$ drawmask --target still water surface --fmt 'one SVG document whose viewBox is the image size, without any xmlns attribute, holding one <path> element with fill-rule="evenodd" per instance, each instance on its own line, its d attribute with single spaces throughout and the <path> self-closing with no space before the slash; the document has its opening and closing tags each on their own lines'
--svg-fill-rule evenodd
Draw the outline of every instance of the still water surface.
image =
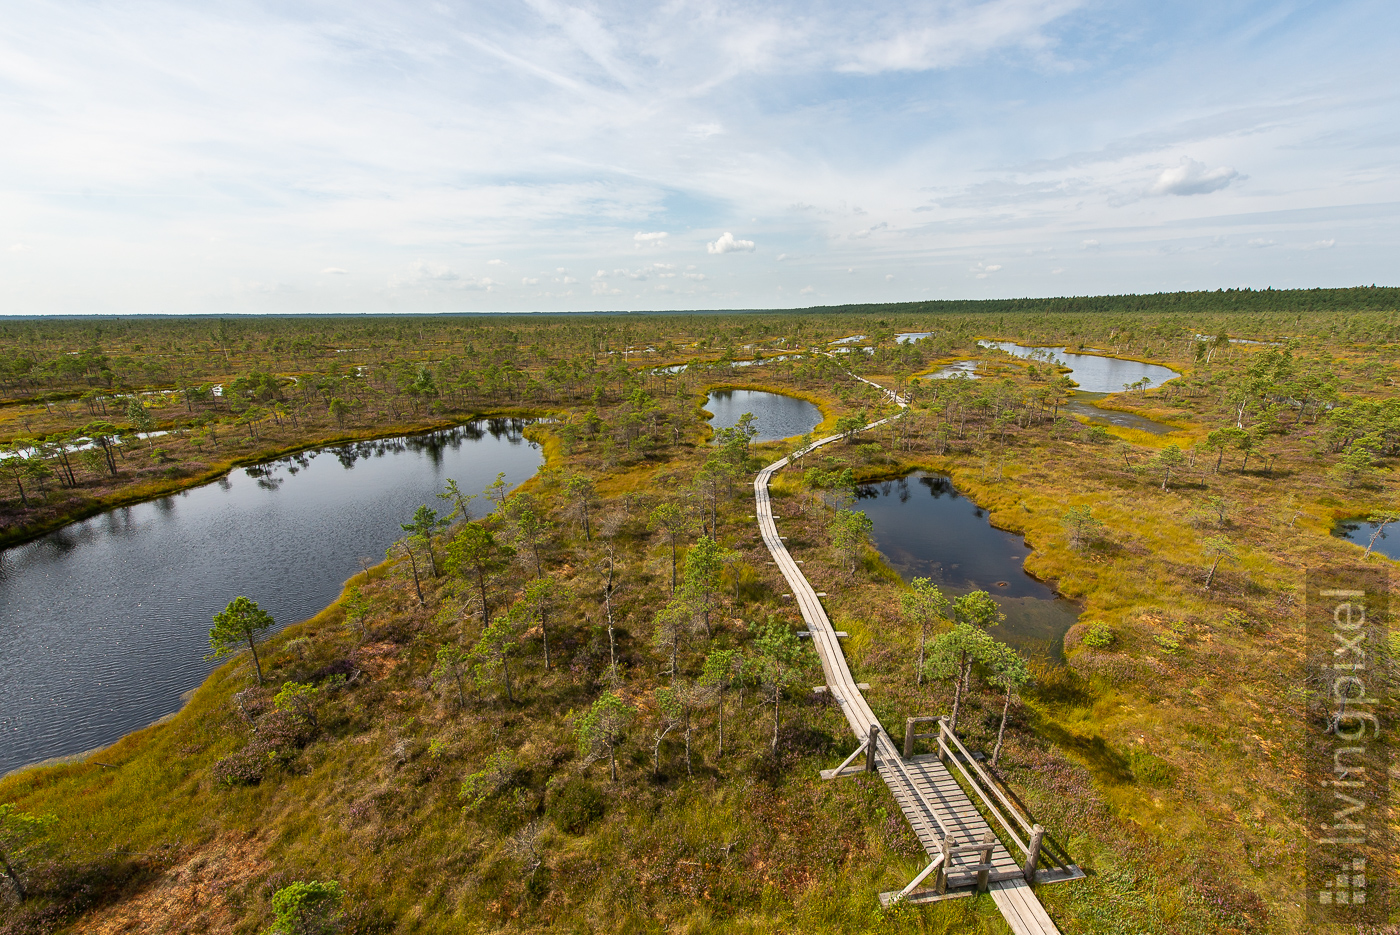
<svg viewBox="0 0 1400 935">
<path fill-rule="evenodd" d="M 1028 653 L 1044 652 L 1055 660 L 1062 658 L 1063 635 L 1078 619 L 1079 607 L 1024 571 L 1023 562 L 1032 552 L 1021 536 L 992 527 L 986 511 L 959 493 L 943 475 L 918 472 L 903 478 L 860 486 L 855 507 L 873 520 L 873 541 L 888 563 L 907 581 L 915 577 L 929 577 L 950 597 L 981 589 L 992 595 L 1006 616 L 1006 621 L 992 630 L 994 636 Z"/>
<path fill-rule="evenodd" d="M 704 408 L 714 415 L 710 423 L 714 429 L 733 427 L 744 413 L 753 413 L 759 432 L 754 440 L 758 442 L 772 441 L 802 435 L 811 430 L 822 421 L 821 409 L 808 401 L 785 395 L 753 390 L 722 390 L 710 392 Z"/>
<path fill-rule="evenodd" d="M 1369 544 L 1378 524 L 1357 519 L 1339 521 L 1333 529 L 1333 535 L 1346 539 L 1364 548 Z M 1400 523 L 1392 523 L 1386 525 L 1371 547 L 1373 552 L 1378 553 L 1395 560 L 1400 560 Z"/>
<path fill-rule="evenodd" d="M 1087 393 L 1110 393 L 1123 392 L 1124 386 L 1145 378 L 1149 380 L 1149 386 L 1157 387 L 1181 374 L 1164 366 L 1098 355 L 1070 352 L 1064 347 L 1029 347 L 1010 342 L 981 342 L 986 346 L 994 346 L 1018 357 L 1040 359 L 1054 358 L 1072 370 L 1071 377 L 1078 385 L 1079 389 Z"/>
<path fill-rule="evenodd" d="M 1173 426 L 1132 413 L 1112 409 L 1102 408 L 1098 405 L 1108 394 L 1098 393 L 1076 392 L 1069 397 L 1062 409 L 1071 413 L 1083 416 L 1094 422 L 1145 431 L 1157 435 L 1164 435 L 1174 430 Z"/>
<path fill-rule="evenodd" d="M 327 448 L 232 473 L 219 481 L 151 502 L 112 511 L 0 553 L 0 774 L 24 764 L 103 746 L 179 707 L 181 694 L 201 683 L 215 663 L 205 661 L 212 615 L 238 595 L 250 596 L 284 625 L 311 617 L 337 597 L 345 579 L 359 570 L 361 556 L 378 562 L 418 504 L 447 509 L 435 496 L 451 477 L 467 492 L 480 491 L 502 472 L 513 486 L 533 475 L 543 458 L 522 433 L 525 421 L 489 420 L 437 433 Z"/>
</svg>

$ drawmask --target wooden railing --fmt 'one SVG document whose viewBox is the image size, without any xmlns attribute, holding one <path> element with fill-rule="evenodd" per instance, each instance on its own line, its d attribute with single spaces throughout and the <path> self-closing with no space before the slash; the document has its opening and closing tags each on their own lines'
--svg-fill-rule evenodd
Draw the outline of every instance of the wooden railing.
<svg viewBox="0 0 1400 935">
<path fill-rule="evenodd" d="M 1010 789 L 990 775 L 976 760 L 953 731 L 947 717 L 915 717 L 907 719 L 903 754 L 906 759 L 913 756 L 915 739 L 935 739 L 940 760 L 948 768 L 960 775 L 964 783 L 977 797 L 1001 830 L 1006 841 L 1020 853 L 1023 878 L 1028 882 L 1034 882 L 1038 868 L 1043 860 L 1062 870 L 1071 870 L 1067 853 L 1047 837 L 1045 830 L 1031 818 L 1026 808 Z M 916 733 L 916 725 L 931 722 L 938 724 L 935 732 L 924 734 Z M 980 850 L 983 844 L 969 845 Z"/>
</svg>

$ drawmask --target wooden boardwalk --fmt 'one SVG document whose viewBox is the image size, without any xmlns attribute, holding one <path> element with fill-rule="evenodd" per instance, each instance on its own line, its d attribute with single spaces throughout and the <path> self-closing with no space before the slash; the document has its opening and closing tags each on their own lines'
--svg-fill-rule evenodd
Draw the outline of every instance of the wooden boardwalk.
<svg viewBox="0 0 1400 935">
<path fill-rule="evenodd" d="M 821 660 L 827 686 L 862 746 L 843 767 L 823 773 L 838 777 L 866 767 L 846 765 L 857 758 L 867 764 L 873 742 L 873 765 L 888 787 L 932 862 L 903 892 L 881 896 L 888 902 L 904 899 L 913 902 L 972 894 L 980 880 L 1016 935 L 1042 935 L 1059 932 L 1027 882 L 1025 869 L 1005 846 L 946 764 L 945 759 L 961 773 L 998 819 L 1005 835 L 1022 848 L 1038 855 L 1040 846 L 1039 826 L 1032 844 L 1017 837 L 1017 826 L 998 813 L 992 797 L 1005 797 L 993 785 L 988 792 L 976 785 L 978 775 L 986 776 L 940 723 L 939 747 L 945 754 L 907 758 L 881 726 L 850 672 L 837 636 L 817 595 L 780 539 L 771 506 L 769 483 L 773 474 L 789 462 L 786 457 L 760 471 L 754 483 L 757 518 L 762 539 L 787 582 Z M 1029 870 L 1038 883 L 1083 877 L 1076 867 L 1058 860 L 1061 870 Z M 944 876 L 935 888 L 921 890 L 916 886 L 932 873 Z M 816 441 L 807 451 L 840 439 L 838 435 Z M 884 388 L 872 382 L 902 407 L 904 402 Z M 1027 833 L 1033 827 L 1022 821 Z"/>
</svg>

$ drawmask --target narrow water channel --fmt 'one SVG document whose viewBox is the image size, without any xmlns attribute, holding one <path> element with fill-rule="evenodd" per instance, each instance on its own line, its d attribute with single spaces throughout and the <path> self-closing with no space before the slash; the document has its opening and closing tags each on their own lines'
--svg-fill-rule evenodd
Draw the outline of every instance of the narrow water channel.
<svg viewBox="0 0 1400 935">
<path fill-rule="evenodd" d="M 416 507 L 424 503 L 446 514 L 449 507 L 435 496 L 451 477 L 468 493 L 480 492 L 502 471 L 512 486 L 532 476 L 542 459 L 537 447 L 522 436 L 525 421 L 489 419 L 447 431 L 320 449 L 254 468 L 235 470 L 219 481 L 158 500 L 108 512 L 0 553 L 0 774 L 21 765 L 104 746 L 178 708 L 182 694 L 201 683 L 215 664 L 205 660 L 212 615 L 239 594 L 255 599 L 284 626 L 313 616 L 336 598 L 346 578 L 361 569 L 361 560 L 378 563 Z"/>
<path fill-rule="evenodd" d="M 1078 618 L 1079 608 L 1059 595 L 1049 586 L 1025 572 L 1022 564 L 1032 551 L 1018 535 L 992 527 L 986 511 L 961 494 L 945 476 L 920 471 L 902 478 L 860 486 L 855 507 L 873 520 L 873 541 L 888 563 L 907 581 L 927 576 L 951 597 L 977 590 L 988 591 L 1006 615 L 1006 621 L 992 630 L 993 635 L 1029 654 L 1043 653 L 1053 660 L 1062 660 L 1063 636 Z"/>
</svg>

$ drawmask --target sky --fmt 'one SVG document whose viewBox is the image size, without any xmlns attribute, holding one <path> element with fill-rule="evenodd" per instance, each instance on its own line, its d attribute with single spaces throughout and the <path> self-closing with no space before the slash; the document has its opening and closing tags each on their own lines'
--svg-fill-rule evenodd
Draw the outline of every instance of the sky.
<svg viewBox="0 0 1400 935">
<path fill-rule="evenodd" d="M 496 0 L 490 3 L 298 2 L 213 4 L 20 0 L 8 6 L 0 38 L 0 314 L 303 313 L 771 308 L 866 302 L 1400 283 L 1400 4 L 1389 2 L 954 0 L 897 3 Z"/>
</svg>

